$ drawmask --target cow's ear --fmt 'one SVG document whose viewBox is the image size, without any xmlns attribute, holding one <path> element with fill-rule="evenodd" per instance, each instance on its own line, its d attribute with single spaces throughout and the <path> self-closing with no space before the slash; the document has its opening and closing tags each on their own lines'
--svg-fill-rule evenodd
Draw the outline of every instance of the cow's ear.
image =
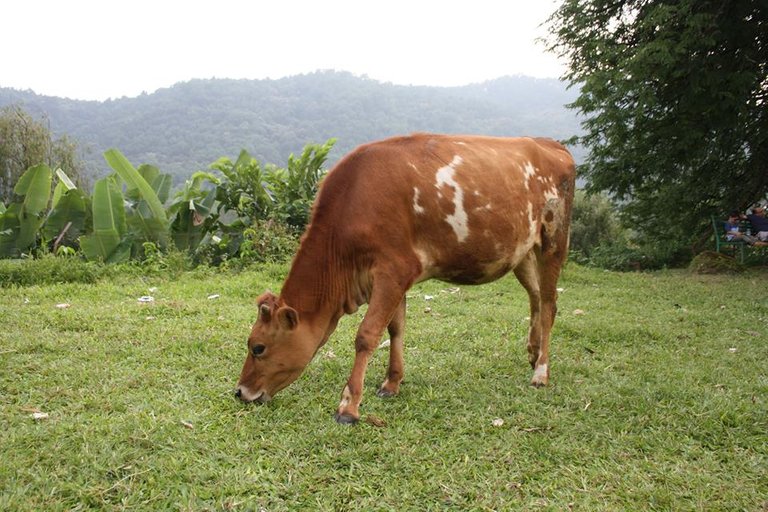
<svg viewBox="0 0 768 512">
<path fill-rule="evenodd" d="M 292 330 L 296 328 L 299 321 L 298 312 L 289 306 L 285 306 L 280 308 L 277 312 L 277 317 L 279 322 L 282 327 L 288 330 Z"/>
</svg>

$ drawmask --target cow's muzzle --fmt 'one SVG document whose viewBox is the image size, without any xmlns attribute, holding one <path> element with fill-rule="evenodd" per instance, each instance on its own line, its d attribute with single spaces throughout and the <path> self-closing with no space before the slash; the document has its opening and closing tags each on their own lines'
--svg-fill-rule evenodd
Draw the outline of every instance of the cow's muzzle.
<svg viewBox="0 0 768 512">
<path fill-rule="evenodd" d="M 262 403 L 266 403 L 270 401 L 271 397 L 266 391 L 262 390 L 254 394 L 249 393 L 249 391 L 243 386 L 238 386 L 234 392 L 235 396 L 241 400 L 247 403 L 256 402 Z"/>
</svg>

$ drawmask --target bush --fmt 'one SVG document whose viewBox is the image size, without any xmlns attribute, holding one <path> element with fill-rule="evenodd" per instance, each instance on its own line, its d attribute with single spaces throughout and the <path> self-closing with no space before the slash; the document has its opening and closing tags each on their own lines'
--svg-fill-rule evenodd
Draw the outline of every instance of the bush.
<svg viewBox="0 0 768 512">
<path fill-rule="evenodd" d="M 290 260 L 298 248 L 298 235 L 284 224 L 276 221 L 257 221 L 243 233 L 243 241 L 240 247 L 240 258 L 243 263 L 278 263 Z"/>
<path fill-rule="evenodd" d="M 87 262 L 75 257 L 55 257 L 49 254 L 38 259 L 8 260 L 0 260 L 0 287 L 41 285 L 63 283 L 94 283 L 106 273 L 103 265 L 91 262 Z"/>
<path fill-rule="evenodd" d="M 745 266 L 741 264 L 734 258 L 723 254 L 712 251 L 704 251 L 696 256 L 689 265 L 689 269 L 692 273 L 701 274 L 738 273 L 745 271 Z"/>
<path fill-rule="evenodd" d="M 574 199 L 571 224 L 570 246 L 574 259 L 581 263 L 588 263 L 593 252 L 599 248 L 625 242 L 626 237 L 618 219 L 615 207 L 609 199 L 603 194 L 588 194 L 582 190 L 577 190 Z"/>
<path fill-rule="evenodd" d="M 678 239 L 662 240 L 641 233 L 637 233 L 622 224 L 620 211 L 605 194 L 589 194 L 579 189 L 575 194 L 571 225 L 571 259 L 581 264 L 619 271 L 660 269 L 666 267 L 684 267 L 692 258 L 691 248 Z"/>
</svg>

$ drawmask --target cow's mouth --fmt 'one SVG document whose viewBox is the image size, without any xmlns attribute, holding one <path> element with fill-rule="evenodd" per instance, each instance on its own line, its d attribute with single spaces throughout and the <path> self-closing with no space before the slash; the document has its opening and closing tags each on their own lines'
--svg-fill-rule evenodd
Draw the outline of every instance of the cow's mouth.
<svg viewBox="0 0 768 512">
<path fill-rule="evenodd" d="M 250 394 L 246 388 L 242 386 L 238 386 L 235 391 L 235 396 L 244 402 L 249 403 L 257 402 L 263 404 L 269 402 L 272 398 L 269 393 L 264 390 L 263 389 L 254 394 Z"/>
</svg>

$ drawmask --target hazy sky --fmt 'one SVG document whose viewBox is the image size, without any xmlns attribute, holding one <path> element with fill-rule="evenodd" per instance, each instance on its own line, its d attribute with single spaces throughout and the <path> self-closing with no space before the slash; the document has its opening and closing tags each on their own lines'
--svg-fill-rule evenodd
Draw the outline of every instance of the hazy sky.
<svg viewBox="0 0 768 512">
<path fill-rule="evenodd" d="M 0 30 L 0 86 L 32 90 L 40 94 L 96 100 L 149 93 L 194 78 L 278 78 L 320 70 L 338 70 L 403 85 L 464 85 L 507 75 L 560 78 L 564 70 L 553 55 L 547 53 L 536 38 L 547 34 L 542 24 L 558 5 L 558 0 L 250 0 L 183 1 L 171 0 L 7 0 L 2 3 Z"/>
</svg>

